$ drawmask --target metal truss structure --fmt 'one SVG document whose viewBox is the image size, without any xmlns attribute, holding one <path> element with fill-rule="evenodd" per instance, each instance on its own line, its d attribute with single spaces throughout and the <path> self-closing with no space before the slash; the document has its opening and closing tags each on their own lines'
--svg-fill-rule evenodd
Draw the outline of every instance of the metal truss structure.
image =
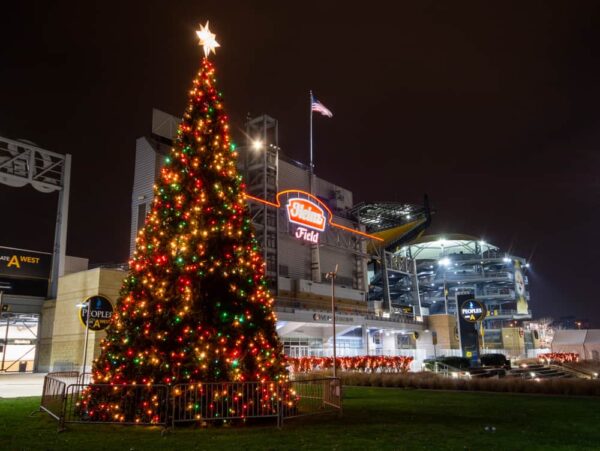
<svg viewBox="0 0 600 451">
<path fill-rule="evenodd" d="M 278 120 L 266 115 L 247 120 L 246 127 L 246 146 L 243 150 L 244 156 L 244 169 L 247 193 L 274 203 L 278 190 Z M 279 224 L 277 212 L 265 204 L 249 202 L 250 212 L 255 229 L 256 237 L 263 251 L 263 256 L 266 263 L 266 275 L 271 284 L 272 289 L 276 288 L 279 274 L 277 241 Z"/>
<path fill-rule="evenodd" d="M 56 297 L 58 278 L 64 271 L 70 183 L 71 155 L 63 155 L 42 149 L 29 142 L 23 141 L 16 141 L 0 137 L 0 183 L 13 187 L 22 187 L 28 185 L 43 193 L 59 192 L 53 252 L 53 259 L 50 290 L 48 295 L 52 298 Z"/>
<path fill-rule="evenodd" d="M 355 205 L 349 212 L 350 216 L 365 226 L 367 232 L 381 236 L 389 235 L 384 245 L 373 248 L 373 255 L 369 264 L 373 271 L 373 276 L 369 283 L 369 300 L 379 302 L 391 313 L 411 313 L 421 315 L 421 302 L 415 260 L 411 258 L 403 257 L 394 253 L 398 248 L 417 237 L 430 224 L 431 216 L 427 197 L 425 197 L 423 206 L 396 202 L 365 202 Z"/>
<path fill-rule="evenodd" d="M 368 232 L 372 233 L 393 228 L 422 217 L 427 214 L 427 207 L 410 204 L 393 202 L 363 202 L 354 206 L 350 211 L 350 215 L 366 226 Z"/>
<path fill-rule="evenodd" d="M 27 360 L 33 360 L 38 357 L 36 351 L 38 340 L 38 336 L 39 316 L 34 314 L 23 314 L 4 312 L 1 314 L 4 325 L 4 336 L 1 338 L 3 347 L 2 356 L 0 363 L 0 372 L 17 371 L 17 369 L 11 369 L 24 359 L 33 353 L 34 357 Z M 11 347 L 17 346 L 23 349 L 22 353 L 10 363 L 6 361 L 7 348 L 10 344 Z M 29 333 L 29 336 L 15 338 L 11 336 L 10 327 L 26 329 Z"/>
</svg>

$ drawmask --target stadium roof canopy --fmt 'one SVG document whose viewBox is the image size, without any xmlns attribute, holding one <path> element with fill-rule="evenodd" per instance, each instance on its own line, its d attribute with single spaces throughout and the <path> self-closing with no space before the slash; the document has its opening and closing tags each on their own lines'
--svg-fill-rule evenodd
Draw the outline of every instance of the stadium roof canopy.
<svg viewBox="0 0 600 451">
<path fill-rule="evenodd" d="M 476 255 L 480 255 L 490 251 L 497 252 L 499 248 L 476 237 L 463 234 L 446 234 L 442 235 L 429 235 L 423 236 L 413 241 L 401 250 L 404 254 L 410 252 L 411 257 L 420 260 L 436 260 L 444 256 L 449 256 L 455 254 Z"/>
<path fill-rule="evenodd" d="M 363 202 L 354 206 L 348 213 L 358 222 L 365 225 L 368 233 L 373 233 L 397 227 L 426 217 L 426 207 L 411 204 L 391 202 Z"/>
</svg>

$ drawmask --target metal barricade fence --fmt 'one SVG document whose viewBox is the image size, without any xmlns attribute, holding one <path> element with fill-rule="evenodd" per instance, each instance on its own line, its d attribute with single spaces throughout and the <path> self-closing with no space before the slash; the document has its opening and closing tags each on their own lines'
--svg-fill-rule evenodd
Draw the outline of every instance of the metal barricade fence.
<svg viewBox="0 0 600 451">
<path fill-rule="evenodd" d="M 302 416 L 342 412 L 342 388 L 340 378 L 326 378 L 289 381 L 284 383 L 268 382 L 221 382 L 186 384 L 179 384 L 170 388 L 165 385 L 145 385 L 135 384 L 119 385 L 82 383 L 89 375 L 76 372 L 49 373 L 45 379 L 40 409 L 59 421 L 59 431 L 68 423 L 103 423 L 174 426 L 178 423 L 190 422 L 260 418 L 276 418 L 278 426 L 282 426 L 284 420 Z M 106 404 L 112 404 L 111 409 L 107 408 Z"/>
<path fill-rule="evenodd" d="M 296 380 L 289 383 L 293 391 L 297 398 L 296 402 L 291 406 L 284 404 L 282 414 L 283 420 L 297 417 L 328 413 L 336 413 L 341 416 L 342 410 L 342 393 L 341 380 L 338 378 L 323 378 L 321 379 L 316 379 Z"/>
<path fill-rule="evenodd" d="M 80 374 L 77 381 L 78 384 L 91 384 L 93 381 L 93 374 L 88 372 L 86 372 Z"/>
<path fill-rule="evenodd" d="M 154 425 L 167 425 L 168 417 L 168 386 L 155 384 L 151 385 L 131 384 L 116 385 L 106 384 L 69 384 L 65 390 L 63 414 L 60 426 L 69 423 L 104 423 Z M 94 399 L 102 400 L 94 402 Z"/>
<path fill-rule="evenodd" d="M 179 384 L 174 386 L 171 393 L 171 407 L 172 425 L 182 422 L 188 422 L 241 419 L 279 417 L 279 406 L 284 387 L 274 382 L 215 382 L 213 383 Z"/>
<path fill-rule="evenodd" d="M 64 395 L 68 380 L 72 380 L 77 378 L 78 374 L 77 372 L 63 372 L 59 373 L 50 373 L 45 376 L 42 395 L 40 403 L 40 410 L 44 411 L 59 421 L 62 416 Z"/>
</svg>

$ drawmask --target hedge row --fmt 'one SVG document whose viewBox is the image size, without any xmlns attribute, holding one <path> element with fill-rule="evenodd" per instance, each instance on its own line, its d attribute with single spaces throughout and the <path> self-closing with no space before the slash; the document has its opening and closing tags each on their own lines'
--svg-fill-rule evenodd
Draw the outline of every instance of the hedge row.
<svg viewBox="0 0 600 451">
<path fill-rule="evenodd" d="M 429 372 L 398 374 L 370 374 L 351 372 L 341 372 L 337 375 L 341 377 L 343 385 L 427 389 L 500 392 L 513 393 L 530 393 L 560 395 L 591 396 L 600 396 L 600 380 L 568 379 L 549 378 L 537 381 L 510 377 L 499 379 L 482 378 L 464 379 L 448 378 Z M 321 372 L 304 375 L 304 378 L 319 376 L 323 376 L 330 373 Z"/>
</svg>

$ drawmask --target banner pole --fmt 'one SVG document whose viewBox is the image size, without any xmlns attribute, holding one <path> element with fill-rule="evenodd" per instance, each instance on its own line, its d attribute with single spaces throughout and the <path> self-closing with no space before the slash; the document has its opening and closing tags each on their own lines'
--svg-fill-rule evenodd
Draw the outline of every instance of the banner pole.
<svg viewBox="0 0 600 451">
<path fill-rule="evenodd" d="M 5 371 L 5 365 L 8 341 L 9 321 L 9 315 L 7 312 L 6 319 L 6 325 L 3 350 L 2 357 L 2 361 L 0 371 Z M 4 292 L 0 290 L 0 317 L 2 314 L 3 298 Z"/>
<path fill-rule="evenodd" d="M 313 156 L 313 120 L 312 107 L 313 99 L 312 90 L 308 92 L 310 92 L 310 102 L 309 106 L 310 112 L 310 168 L 309 166 L 311 177 L 314 171 Z"/>
</svg>

